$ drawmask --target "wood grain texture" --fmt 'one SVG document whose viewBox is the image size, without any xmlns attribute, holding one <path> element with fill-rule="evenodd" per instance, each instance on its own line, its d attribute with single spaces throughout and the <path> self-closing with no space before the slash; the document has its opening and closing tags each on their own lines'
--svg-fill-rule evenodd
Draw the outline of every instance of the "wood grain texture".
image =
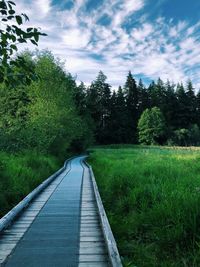
<svg viewBox="0 0 200 267">
<path fill-rule="evenodd" d="M 15 221 L 12 222 L 10 226 L 0 233 L 0 266 L 5 262 L 8 257 L 12 252 L 18 243 L 24 235 L 29 228 L 32 223 L 49 198 L 55 190 L 63 178 L 63 173 L 60 175 L 45 189 L 34 199 L 32 203 L 31 202 L 22 213 L 17 217 Z M 67 169 L 64 171 L 66 172 L 69 170 Z"/>
<path fill-rule="evenodd" d="M 96 201 L 91 180 L 89 174 L 89 170 L 86 166 L 85 169 L 83 178 L 82 195 L 81 215 L 80 228 L 80 236 L 79 259 L 79 267 L 106 267 L 110 266 L 108 260 L 109 259 L 104 238 L 102 230 L 100 223 L 100 220 Z"/>
</svg>

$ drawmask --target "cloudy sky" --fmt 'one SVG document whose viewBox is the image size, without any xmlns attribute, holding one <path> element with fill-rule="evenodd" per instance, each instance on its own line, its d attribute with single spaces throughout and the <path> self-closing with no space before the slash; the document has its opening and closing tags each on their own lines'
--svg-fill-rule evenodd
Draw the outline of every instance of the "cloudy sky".
<svg viewBox="0 0 200 267">
<path fill-rule="evenodd" d="M 95 79 L 100 69 L 108 76 L 108 81 L 114 87 L 124 84 L 127 73 L 130 69 L 137 80 L 141 78 L 147 83 L 159 77 L 164 80 L 168 79 L 175 82 L 181 81 L 185 82 L 189 78 L 193 81 L 196 87 L 200 88 L 200 0 L 155 0 L 16 0 L 17 11 L 26 13 L 30 19 L 30 24 L 40 28 L 49 35 L 41 39 L 39 49 L 49 48 L 55 55 L 66 61 L 65 65 L 67 70 L 77 77 L 77 81 L 82 81 L 88 84 Z"/>
</svg>

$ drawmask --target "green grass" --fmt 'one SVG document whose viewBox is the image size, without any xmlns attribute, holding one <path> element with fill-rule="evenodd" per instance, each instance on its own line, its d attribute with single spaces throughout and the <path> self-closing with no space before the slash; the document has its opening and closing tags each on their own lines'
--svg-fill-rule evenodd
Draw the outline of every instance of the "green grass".
<svg viewBox="0 0 200 267">
<path fill-rule="evenodd" d="M 132 147 L 123 149 L 121 145 L 116 148 L 111 148 L 93 149 L 89 161 L 93 168 L 107 214 L 125 266 L 150 267 L 177 267 L 181 266 L 195 267 L 200 266 L 200 151 L 176 149 L 167 149 L 156 147 L 151 148 L 143 147 Z"/>
<path fill-rule="evenodd" d="M 45 179 L 59 168 L 60 164 L 54 157 L 43 155 L 35 152 L 27 151 L 20 154 L 11 154 L 0 152 L 0 218 L 21 200 L 30 192 L 36 187 Z"/>
</svg>

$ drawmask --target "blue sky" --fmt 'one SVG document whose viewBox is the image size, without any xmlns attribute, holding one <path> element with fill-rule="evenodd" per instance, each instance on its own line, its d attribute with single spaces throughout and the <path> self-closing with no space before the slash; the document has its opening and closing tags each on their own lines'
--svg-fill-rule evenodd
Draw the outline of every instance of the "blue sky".
<svg viewBox="0 0 200 267">
<path fill-rule="evenodd" d="M 40 42 L 39 49 L 43 49 L 47 48 L 64 61 L 66 70 L 77 76 L 77 81 L 82 81 L 88 84 L 95 79 L 100 69 L 108 76 L 108 81 L 114 88 L 124 84 L 128 72 L 130 69 L 137 79 L 142 78 L 146 83 L 159 77 L 165 81 L 168 79 L 175 82 L 181 81 L 185 82 L 190 78 L 198 90 L 200 87 L 200 0 L 194 0 L 190 1 L 186 0 L 17 0 L 17 8 L 19 12 L 25 12 L 30 18 L 29 24 L 39 27 L 48 34 L 48 37 L 43 37 Z"/>
</svg>

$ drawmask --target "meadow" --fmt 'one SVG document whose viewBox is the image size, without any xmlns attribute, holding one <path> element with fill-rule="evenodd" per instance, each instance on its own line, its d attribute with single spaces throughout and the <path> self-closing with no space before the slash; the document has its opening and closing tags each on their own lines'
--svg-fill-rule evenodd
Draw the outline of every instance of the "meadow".
<svg viewBox="0 0 200 267">
<path fill-rule="evenodd" d="M 43 155 L 36 152 L 27 151 L 25 152 L 16 154 L 12 154 L 4 152 L 0 152 L 0 218 L 13 207 L 45 179 L 56 171 L 61 166 L 57 159 L 52 156 Z"/>
<path fill-rule="evenodd" d="M 124 266 L 139 267 L 195 267 L 200 266 L 200 150 L 196 149 L 184 149 L 178 148 L 174 149 L 157 147 L 117 146 L 109 146 L 111 147 L 95 148 L 90 151 L 89 163 L 92 165 L 107 214 L 123 260 Z"/>
</svg>

